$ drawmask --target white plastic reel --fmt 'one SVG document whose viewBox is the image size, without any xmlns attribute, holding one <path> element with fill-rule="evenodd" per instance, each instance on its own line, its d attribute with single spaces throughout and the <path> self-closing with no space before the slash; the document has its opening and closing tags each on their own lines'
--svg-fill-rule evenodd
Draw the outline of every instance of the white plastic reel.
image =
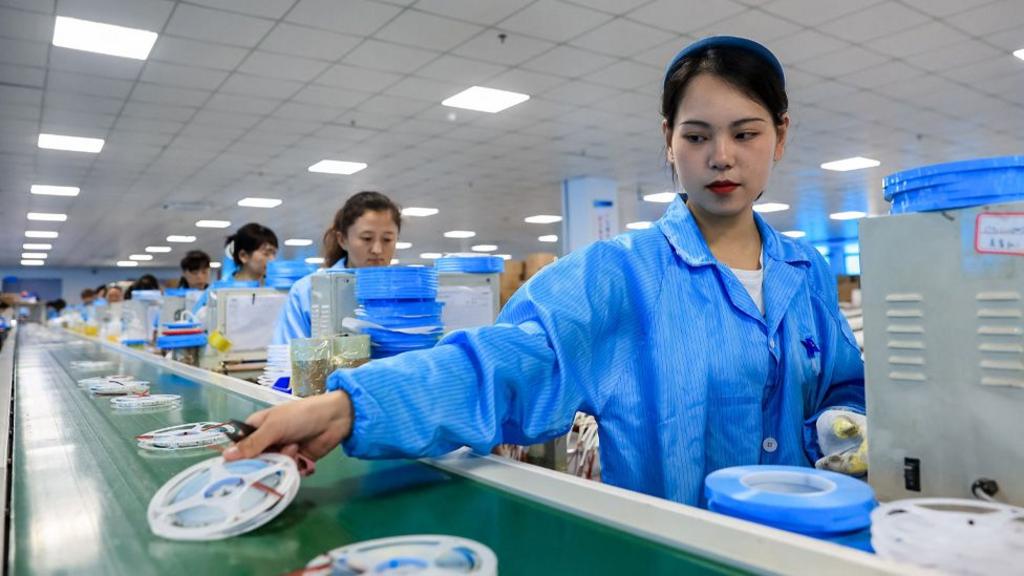
<svg viewBox="0 0 1024 576">
<path fill-rule="evenodd" d="M 451 576 L 465 574 L 484 576 L 496 576 L 498 567 L 497 557 L 491 549 L 477 542 L 463 538 L 440 535 L 413 535 L 372 540 L 341 547 L 316 557 L 307 564 L 303 574 L 310 576 L 337 576 L 414 574 L 420 576 Z"/>
<path fill-rule="evenodd" d="M 114 368 L 114 364 L 112 361 L 102 360 L 76 360 L 70 362 L 69 365 L 72 369 L 83 371 L 110 370 Z"/>
<path fill-rule="evenodd" d="M 95 383 L 88 386 L 90 392 L 96 395 L 116 395 L 139 394 L 146 394 L 149 390 L 149 382 L 130 379 L 112 379 L 105 382 Z"/>
<path fill-rule="evenodd" d="M 188 468 L 166 483 L 151 500 L 148 511 L 149 526 L 155 535 L 174 540 L 202 541 L 223 539 L 253 530 L 269 522 L 278 515 L 291 503 L 298 491 L 300 479 L 296 464 L 290 457 L 268 452 L 253 459 L 225 462 L 222 457 L 215 457 Z"/>
<path fill-rule="evenodd" d="M 199 422 L 168 427 L 152 431 L 136 437 L 139 447 L 149 450 L 164 451 L 182 450 L 210 446 L 229 442 L 228 438 L 220 428 L 218 423 L 208 422 Z"/>
<path fill-rule="evenodd" d="M 181 396 L 176 394 L 157 394 L 155 395 L 133 396 L 124 396 L 111 399 L 111 404 L 114 409 L 125 410 L 179 406 L 181 403 Z"/>
<path fill-rule="evenodd" d="M 103 384 L 111 381 L 134 380 L 133 376 L 125 374 L 114 374 L 114 375 L 91 377 L 78 380 L 77 382 L 80 387 L 88 387 L 97 384 Z"/>
</svg>

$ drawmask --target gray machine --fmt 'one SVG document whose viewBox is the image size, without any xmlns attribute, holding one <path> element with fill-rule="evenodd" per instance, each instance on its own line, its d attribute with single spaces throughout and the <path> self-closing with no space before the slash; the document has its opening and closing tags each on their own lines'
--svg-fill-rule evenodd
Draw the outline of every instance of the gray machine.
<svg viewBox="0 0 1024 576">
<path fill-rule="evenodd" d="M 446 332 L 459 329 L 493 324 L 500 310 L 500 283 L 498 274 L 455 273 L 443 272 L 438 275 L 438 301 L 445 303 L 442 317 Z M 354 317 L 358 303 L 356 299 L 356 276 L 350 271 L 323 270 L 311 275 L 311 333 L 313 337 L 326 337 L 343 333 L 342 321 L 347 317 Z"/>
<path fill-rule="evenodd" d="M 1019 424 L 1024 408 L 1024 201 L 946 211 L 908 214 L 869 219 L 861 223 L 860 234 L 869 440 L 869 480 L 881 500 L 928 496 L 947 497 L 984 497 L 983 491 L 999 501 L 1024 506 L 1024 445 Z"/>
<path fill-rule="evenodd" d="M 200 359 L 200 365 L 207 369 L 229 373 L 259 373 L 267 359 L 267 347 L 271 342 L 280 311 L 287 301 L 288 294 L 272 288 L 222 288 L 210 291 L 205 319 L 209 342 Z"/>
</svg>

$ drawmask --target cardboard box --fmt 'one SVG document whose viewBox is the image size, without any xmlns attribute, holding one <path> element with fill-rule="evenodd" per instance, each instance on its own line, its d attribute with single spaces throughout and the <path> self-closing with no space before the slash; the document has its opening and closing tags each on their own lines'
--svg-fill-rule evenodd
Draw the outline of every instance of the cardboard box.
<svg viewBox="0 0 1024 576">
<path fill-rule="evenodd" d="M 530 253 L 525 259 L 524 276 L 524 280 L 528 280 L 539 271 L 539 270 L 557 260 L 557 255 L 545 252 Z"/>
<path fill-rule="evenodd" d="M 504 262 L 504 270 L 500 276 L 501 287 L 510 286 L 517 286 L 523 282 L 523 276 L 525 264 L 523 261 L 513 260 L 509 260 Z"/>
<path fill-rule="evenodd" d="M 837 277 L 838 299 L 841 302 L 851 303 L 854 290 L 860 290 L 860 276 L 840 275 Z"/>
</svg>

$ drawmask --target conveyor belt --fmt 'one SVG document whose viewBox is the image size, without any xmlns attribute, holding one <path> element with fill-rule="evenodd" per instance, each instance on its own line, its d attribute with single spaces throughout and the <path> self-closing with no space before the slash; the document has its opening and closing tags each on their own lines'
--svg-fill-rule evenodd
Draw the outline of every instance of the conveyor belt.
<svg viewBox="0 0 1024 576">
<path fill-rule="evenodd" d="M 300 492 L 288 510 L 270 524 L 250 534 L 223 541 L 204 543 L 173 542 L 154 537 L 147 527 L 146 510 L 151 497 L 167 479 L 188 466 L 214 454 L 206 452 L 194 457 L 154 456 L 135 448 L 134 435 L 177 423 L 242 417 L 264 406 L 240 394 L 190 380 L 143 361 L 112 352 L 90 342 L 77 345 L 22 345 L 17 362 L 11 566 L 16 574 L 278 574 L 297 568 L 324 550 L 367 539 L 413 533 L 440 533 L 468 537 L 490 546 L 499 558 L 501 574 L 674 574 L 737 573 L 731 568 L 556 510 L 417 462 L 365 462 L 344 457 L 340 452 L 322 460 L 315 475 L 304 480 Z M 183 407 L 169 412 L 132 415 L 113 412 L 107 398 L 94 398 L 78 387 L 70 362 L 79 359 L 109 359 L 117 362 L 117 370 L 151 382 L 153 392 L 182 394 Z"/>
</svg>

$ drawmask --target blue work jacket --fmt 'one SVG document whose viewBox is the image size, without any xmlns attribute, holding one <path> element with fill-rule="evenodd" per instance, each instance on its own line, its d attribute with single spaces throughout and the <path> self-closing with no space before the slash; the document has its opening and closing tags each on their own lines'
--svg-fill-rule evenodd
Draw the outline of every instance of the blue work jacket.
<svg viewBox="0 0 1024 576">
<path fill-rule="evenodd" d="M 349 392 L 355 412 L 353 432 L 343 445 L 350 455 L 367 458 L 435 456 L 465 445 L 484 453 L 497 443 L 532 444 L 566 433 L 578 409 L 597 417 L 603 481 L 614 485 L 692 505 L 701 505 L 705 475 L 723 467 L 757 464 L 811 465 L 819 455 L 813 420 L 828 407 L 842 407 L 864 412 L 863 361 L 849 326 L 838 309 L 836 283 L 824 259 L 810 245 L 778 234 L 756 212 L 754 216 L 762 238 L 764 317 L 733 272 L 714 258 L 686 204 L 678 198 L 655 226 L 580 249 L 539 272 L 511 298 L 495 325 L 451 333 L 434 348 L 372 362 L 358 369 L 334 372 L 327 387 Z"/>
</svg>

